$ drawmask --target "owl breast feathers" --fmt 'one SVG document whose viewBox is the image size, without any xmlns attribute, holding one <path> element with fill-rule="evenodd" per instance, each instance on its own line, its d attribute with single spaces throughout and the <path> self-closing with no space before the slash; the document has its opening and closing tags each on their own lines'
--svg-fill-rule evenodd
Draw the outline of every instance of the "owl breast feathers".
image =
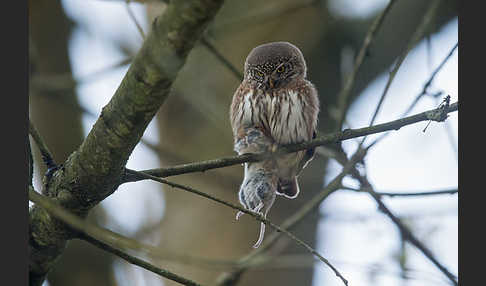
<svg viewBox="0 0 486 286">
<path fill-rule="evenodd" d="M 302 79 L 276 90 L 264 91 L 254 87 L 243 81 L 233 97 L 230 114 L 235 144 L 235 149 L 239 154 L 264 152 L 269 151 L 279 145 L 295 143 L 311 140 L 315 134 L 319 103 L 316 90 L 309 81 Z M 280 179 L 279 186 L 276 193 L 293 199 L 298 195 L 299 189 L 298 185 L 294 185 L 294 179 L 313 156 L 313 150 L 309 150 L 288 154 L 277 159 L 272 166 Z M 252 138 L 252 130 L 261 130 L 262 137 L 257 140 Z M 258 142 L 260 144 L 248 144 L 249 139 L 251 143 Z"/>
</svg>

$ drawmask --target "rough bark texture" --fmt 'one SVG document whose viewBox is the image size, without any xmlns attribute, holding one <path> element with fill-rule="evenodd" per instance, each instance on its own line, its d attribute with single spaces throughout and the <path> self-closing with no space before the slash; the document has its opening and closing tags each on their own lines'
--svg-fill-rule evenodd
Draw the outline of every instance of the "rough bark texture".
<svg viewBox="0 0 486 286">
<path fill-rule="evenodd" d="M 144 130 L 166 98 L 173 82 L 192 48 L 208 24 L 213 18 L 222 4 L 223 0 L 208 0 L 204 1 L 176 1 L 170 4 L 165 14 L 153 22 L 152 31 L 148 36 L 111 101 L 103 108 L 103 112 L 78 150 L 71 154 L 60 169 L 54 174 L 46 187 L 45 193 L 70 211 L 83 217 L 87 215 L 89 210 L 116 190 L 125 165 L 131 153 L 143 134 Z M 41 208 L 35 206 L 31 209 L 29 226 L 30 240 L 30 259 L 29 270 L 32 284 L 40 285 L 48 272 L 64 249 L 67 240 L 72 238 L 76 235 Z"/>
</svg>

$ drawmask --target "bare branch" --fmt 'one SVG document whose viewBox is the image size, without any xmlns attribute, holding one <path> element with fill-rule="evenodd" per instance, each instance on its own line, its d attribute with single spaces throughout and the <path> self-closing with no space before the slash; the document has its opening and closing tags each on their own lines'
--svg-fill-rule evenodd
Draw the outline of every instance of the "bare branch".
<svg viewBox="0 0 486 286">
<path fill-rule="evenodd" d="M 36 129 L 32 123 L 29 118 L 29 132 L 33 138 L 37 145 L 41 154 L 42 158 L 48 169 L 55 168 L 56 166 L 55 161 L 54 163 L 53 157 L 47 146 Z"/>
<path fill-rule="evenodd" d="M 388 192 L 376 191 L 375 193 L 379 196 L 400 197 L 409 197 L 426 196 L 430 196 L 447 194 L 451 195 L 459 193 L 457 188 L 454 189 L 451 189 L 435 191 L 426 191 L 404 192 Z M 342 189 L 349 190 L 357 192 L 363 192 L 363 190 L 345 186 L 343 186 Z"/>
<path fill-rule="evenodd" d="M 412 49 L 423 36 L 425 33 L 440 3 L 440 0 L 434 0 L 430 5 L 419 26 L 412 36 L 404 52 L 399 56 L 395 65 L 391 72 L 390 71 L 389 77 L 381 97 L 378 103 L 375 111 L 369 125 L 372 126 L 379 112 L 383 102 L 394 79 L 399 69 L 405 58 Z M 360 145 L 362 145 L 366 138 L 366 135 L 361 141 Z"/>
<path fill-rule="evenodd" d="M 352 176 L 360 182 L 362 190 L 369 193 L 373 198 L 378 205 L 379 209 L 388 216 L 399 229 L 403 237 L 418 249 L 455 285 L 458 285 L 457 278 L 444 267 L 433 255 L 430 250 L 423 245 L 413 234 L 401 221 L 401 220 L 392 213 L 386 206 L 382 201 L 380 195 L 375 192 L 371 184 L 365 176 L 360 174 L 357 169 L 353 168 L 350 172 Z M 339 162 L 343 165 L 349 162 Z"/>
<path fill-rule="evenodd" d="M 396 0 L 391 0 L 383 11 L 375 20 L 372 24 L 367 33 L 364 40 L 361 48 L 357 56 L 355 61 L 353 70 L 347 77 L 344 85 L 337 98 L 338 100 L 338 107 L 339 115 L 337 121 L 339 129 L 340 129 L 344 121 L 345 116 L 345 112 L 349 103 L 349 98 L 354 82 L 356 76 L 368 52 L 370 46 L 379 28 L 382 24 L 387 14 L 388 14 Z"/>
<path fill-rule="evenodd" d="M 451 57 L 458 46 L 458 42 L 456 44 L 447 55 L 440 64 L 434 71 L 426 83 L 425 83 L 423 88 L 421 92 L 414 100 L 404 113 L 403 112 L 402 116 L 406 116 L 416 105 L 423 96 L 427 94 L 427 91 L 434 79 L 437 74 Z M 378 138 L 369 145 L 374 145 L 380 141 L 385 137 L 388 135 L 384 134 Z M 438 95 L 442 94 L 442 92 L 441 91 Z"/>
<path fill-rule="evenodd" d="M 33 185 L 34 169 L 33 171 L 34 165 L 32 153 L 32 150 L 29 138 L 27 140 L 27 149 L 28 155 L 29 177 L 29 185 L 32 186 L 34 186 Z"/>
<path fill-rule="evenodd" d="M 427 94 L 427 91 L 433 81 L 438 73 L 452 56 L 457 48 L 458 47 L 458 43 L 456 43 L 447 55 L 442 61 L 439 65 L 433 72 L 429 79 L 428 80 L 424 85 L 423 89 L 421 93 L 418 97 L 420 97 L 423 95 Z"/>
<path fill-rule="evenodd" d="M 371 185 L 367 186 L 365 184 L 364 190 L 368 192 L 378 204 L 380 210 L 384 212 L 395 224 L 399 229 L 405 239 L 415 246 L 417 248 L 450 280 L 454 285 L 458 285 L 457 277 L 448 271 L 446 267 L 441 264 L 433 255 L 431 251 L 422 244 L 413 234 L 401 221 L 401 220 L 392 213 L 381 200 L 379 195 L 373 191 Z"/>
<path fill-rule="evenodd" d="M 313 140 L 297 144 L 287 145 L 280 148 L 273 154 L 263 153 L 265 154 L 247 154 L 204 161 L 200 162 L 184 164 L 171 167 L 145 170 L 140 172 L 158 177 L 166 177 L 195 172 L 203 172 L 212 169 L 230 166 L 240 164 L 247 162 L 254 162 L 266 159 L 272 156 L 276 156 L 337 142 L 349 139 L 392 130 L 397 130 L 404 126 L 419 122 L 433 119 L 435 114 L 440 111 L 446 114 L 458 110 L 458 104 L 457 102 L 450 105 L 446 110 L 438 109 L 434 109 L 411 116 L 399 119 L 385 123 L 363 128 L 355 129 L 346 129 L 342 131 L 329 134 L 322 135 Z M 122 183 L 133 182 L 146 179 L 148 178 L 127 170 L 122 179 Z"/>
<path fill-rule="evenodd" d="M 144 32 L 143 29 L 140 24 L 137 20 L 130 7 L 130 5 L 129 5 L 131 0 L 125 0 L 126 6 L 127 11 L 132 21 L 133 21 L 137 28 L 141 36 L 145 41 L 146 37 Z"/>
<path fill-rule="evenodd" d="M 180 283 L 184 285 L 192 285 L 194 286 L 201 285 L 169 271 L 155 266 L 147 262 L 126 253 L 112 246 L 114 244 L 120 244 L 133 246 L 133 244 L 138 245 L 139 243 L 113 232 L 104 229 L 88 223 L 73 214 L 70 213 L 59 205 L 52 201 L 50 199 L 39 194 L 31 187 L 29 187 L 29 200 L 45 209 L 51 214 L 74 229 L 80 232 L 79 237 L 87 241 L 101 249 L 116 255 L 130 263 L 137 265 L 147 270 L 169 279 Z"/>
<path fill-rule="evenodd" d="M 86 82 L 100 79 L 104 74 L 111 71 L 116 68 L 124 66 L 130 63 L 133 59 L 132 57 L 128 57 L 113 64 L 77 78 L 73 78 L 72 73 L 63 73 L 47 75 L 38 75 L 34 74 L 29 80 L 30 88 L 41 90 L 57 91 L 58 90 L 69 90 L 75 87 L 79 84 L 86 83 Z M 50 97 L 58 99 L 60 97 Z"/>
<path fill-rule="evenodd" d="M 241 79 L 243 78 L 243 74 L 232 64 L 212 45 L 206 37 L 201 38 L 201 43 L 226 67 L 228 68 L 237 79 Z"/>
</svg>

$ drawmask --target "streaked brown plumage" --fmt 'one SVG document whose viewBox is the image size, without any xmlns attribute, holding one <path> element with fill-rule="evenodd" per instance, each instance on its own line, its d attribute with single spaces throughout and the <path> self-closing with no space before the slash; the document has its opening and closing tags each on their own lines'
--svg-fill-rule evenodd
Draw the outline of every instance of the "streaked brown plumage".
<svg viewBox="0 0 486 286">
<path fill-rule="evenodd" d="M 238 154 L 274 151 L 279 145 L 302 142 L 310 140 L 314 137 L 319 109 L 319 102 L 317 92 L 313 85 L 306 78 L 306 65 L 301 51 L 293 45 L 287 42 L 274 42 L 258 46 L 250 52 L 245 62 L 244 78 L 234 95 L 230 110 L 230 117 L 234 138 L 234 149 Z M 291 199 L 296 198 L 299 192 L 297 177 L 313 156 L 314 149 L 287 154 L 277 159 L 245 164 L 245 177 L 239 191 L 239 201 L 247 209 L 260 213 L 265 217 L 272 205 L 277 194 Z M 264 226 L 262 222 L 259 240 L 254 247 L 258 247 L 263 240 Z M 238 213 L 237 218 L 242 214 Z"/>
</svg>

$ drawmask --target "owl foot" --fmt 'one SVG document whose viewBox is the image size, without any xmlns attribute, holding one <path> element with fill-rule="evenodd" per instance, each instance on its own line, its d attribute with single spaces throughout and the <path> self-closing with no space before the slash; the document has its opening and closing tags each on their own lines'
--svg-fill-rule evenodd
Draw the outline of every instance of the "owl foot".
<svg viewBox="0 0 486 286">
<path fill-rule="evenodd" d="M 264 133 L 260 128 L 253 127 L 249 127 L 242 130 L 241 135 L 240 133 L 236 142 L 235 141 L 234 150 L 240 155 L 250 153 L 259 153 L 267 151 L 271 149 L 273 144 L 273 140 L 272 140 L 266 135 Z"/>
</svg>

